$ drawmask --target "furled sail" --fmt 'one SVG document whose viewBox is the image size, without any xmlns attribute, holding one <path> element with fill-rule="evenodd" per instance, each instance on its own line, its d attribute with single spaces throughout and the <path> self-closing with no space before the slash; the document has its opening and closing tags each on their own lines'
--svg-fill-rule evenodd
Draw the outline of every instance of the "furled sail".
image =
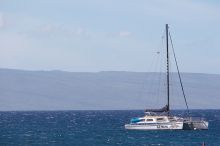
<svg viewBox="0 0 220 146">
<path fill-rule="evenodd" d="M 164 106 L 163 108 L 159 109 L 146 109 L 145 112 L 168 112 L 169 110 L 169 109 L 168 105 Z"/>
</svg>

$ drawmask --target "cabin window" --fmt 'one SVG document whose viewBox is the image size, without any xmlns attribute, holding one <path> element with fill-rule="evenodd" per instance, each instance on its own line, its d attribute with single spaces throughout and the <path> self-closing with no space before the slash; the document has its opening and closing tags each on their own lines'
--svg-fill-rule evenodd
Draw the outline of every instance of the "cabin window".
<svg viewBox="0 0 220 146">
<path fill-rule="evenodd" d="M 144 119 L 141 119 L 140 122 L 144 122 Z"/>
<path fill-rule="evenodd" d="M 149 121 L 153 121 L 153 119 L 146 119 L 146 121 L 151 122 Z"/>
<path fill-rule="evenodd" d="M 169 120 L 172 121 L 177 121 L 172 117 L 170 117 Z"/>
<path fill-rule="evenodd" d="M 159 122 L 164 121 L 166 120 L 163 118 L 157 118 L 158 123 Z"/>
</svg>

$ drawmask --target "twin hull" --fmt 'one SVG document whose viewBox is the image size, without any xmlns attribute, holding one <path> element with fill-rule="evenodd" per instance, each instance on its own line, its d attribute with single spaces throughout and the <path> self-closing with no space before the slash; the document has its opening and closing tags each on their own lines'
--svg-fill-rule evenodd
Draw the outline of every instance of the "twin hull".
<svg viewBox="0 0 220 146">
<path fill-rule="evenodd" d="M 125 129 L 140 130 L 182 130 L 183 128 L 183 122 L 171 122 L 167 123 L 153 123 L 149 124 L 151 123 L 141 124 L 127 124 L 125 125 Z"/>
<path fill-rule="evenodd" d="M 208 130 L 208 124 L 210 124 L 206 121 L 200 120 L 202 121 L 185 121 L 183 127 L 184 130 Z"/>
</svg>

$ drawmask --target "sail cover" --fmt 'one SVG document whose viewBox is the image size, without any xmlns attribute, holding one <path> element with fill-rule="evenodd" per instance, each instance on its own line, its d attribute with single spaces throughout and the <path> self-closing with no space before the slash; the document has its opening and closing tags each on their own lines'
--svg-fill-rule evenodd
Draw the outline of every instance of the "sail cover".
<svg viewBox="0 0 220 146">
<path fill-rule="evenodd" d="M 164 106 L 163 108 L 159 109 L 146 109 L 145 112 L 168 112 L 169 110 L 168 105 Z"/>
</svg>

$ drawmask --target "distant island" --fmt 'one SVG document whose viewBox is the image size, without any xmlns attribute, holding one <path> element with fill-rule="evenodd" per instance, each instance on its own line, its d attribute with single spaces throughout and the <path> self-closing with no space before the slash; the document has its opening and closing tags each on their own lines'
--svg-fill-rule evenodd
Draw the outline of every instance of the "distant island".
<svg viewBox="0 0 220 146">
<path fill-rule="evenodd" d="M 29 110 L 116 110 L 139 109 L 143 109 L 149 107 L 159 107 L 163 105 L 165 101 L 162 99 L 153 95 L 147 88 L 156 88 L 156 83 L 154 83 L 159 73 L 132 72 L 114 71 L 106 71 L 94 73 L 92 72 L 76 72 L 54 71 L 30 71 L 10 69 L 0 69 L 0 111 Z M 189 105 L 191 109 L 219 109 L 220 107 L 219 103 L 220 91 L 220 75 L 214 74 L 186 73 L 182 73 L 183 81 Z M 175 92 L 171 96 L 172 103 L 171 107 L 174 109 L 184 109 L 185 107 L 181 92 Z M 174 82 L 170 84 L 175 88 L 179 88 L 177 77 L 175 73 L 173 73 L 173 78 Z"/>
</svg>

